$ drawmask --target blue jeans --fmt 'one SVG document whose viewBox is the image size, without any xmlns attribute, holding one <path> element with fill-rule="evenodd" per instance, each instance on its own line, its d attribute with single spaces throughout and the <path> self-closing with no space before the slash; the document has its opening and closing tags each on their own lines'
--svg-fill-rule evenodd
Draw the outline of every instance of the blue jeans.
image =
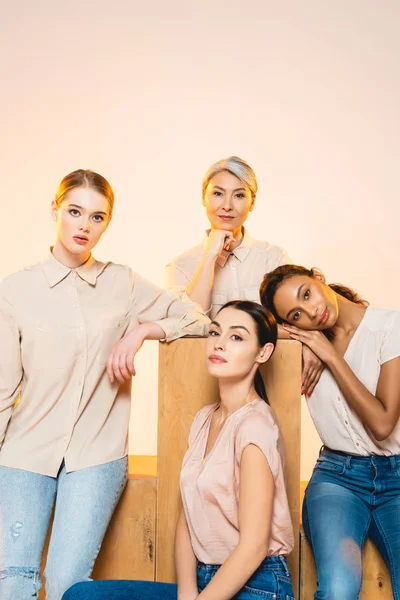
<svg viewBox="0 0 400 600">
<path fill-rule="evenodd" d="M 127 476 L 127 457 L 115 461 L 69 473 L 62 467 L 57 477 L 50 477 L 19 469 L 0 466 L 0 600 L 30 600 L 38 598 L 38 592 L 41 586 L 40 567 L 43 550 L 55 500 L 56 506 L 45 572 L 47 600 L 60 600 L 64 592 L 75 582 L 89 579 L 106 530 L 116 505 L 125 485 Z"/>
<path fill-rule="evenodd" d="M 64 594 L 63 600 L 177 600 L 177 586 L 173 584 L 139 581 L 99 581 L 88 584 L 77 584 Z M 276 557 L 267 557 L 242 589 L 234 596 L 235 600 L 294 600 L 294 596 L 286 558 L 282 556 Z M 198 562 L 197 573 L 198 591 L 202 591 L 219 569 L 220 565 L 206 565 Z"/>
<path fill-rule="evenodd" d="M 234 600 L 294 600 L 294 595 L 291 582 L 290 574 L 285 556 L 272 556 L 266 558 L 246 583 L 244 587 L 234 596 Z M 201 592 L 217 572 L 220 567 L 219 565 L 206 565 L 202 563 L 198 563 L 197 574 L 198 591 Z"/>
<path fill-rule="evenodd" d="M 367 537 L 371 538 L 380 552 L 390 572 L 394 599 L 400 600 L 400 455 L 388 457 L 378 456 L 360 457 L 323 449 L 318 460 L 306 491 L 303 507 L 303 525 L 315 558 L 318 576 L 318 588 L 314 598 L 318 600 L 358 600 L 362 582 L 362 558 L 361 553 Z"/>
</svg>

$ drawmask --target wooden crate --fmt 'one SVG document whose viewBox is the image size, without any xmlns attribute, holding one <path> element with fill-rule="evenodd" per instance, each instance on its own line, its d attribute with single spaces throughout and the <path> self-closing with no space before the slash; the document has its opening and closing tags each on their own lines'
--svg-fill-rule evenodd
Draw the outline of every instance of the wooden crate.
<svg viewBox="0 0 400 600">
<path fill-rule="evenodd" d="M 380 554 L 373 543 L 368 539 L 363 551 L 363 583 L 360 595 L 360 600 L 393 600 L 393 595 L 391 589 L 390 576 L 385 564 Z M 311 549 L 308 543 L 303 530 L 301 530 L 300 567 L 300 600 L 314 600 L 314 596 L 317 586 L 317 577 L 315 564 Z"/>
<path fill-rule="evenodd" d="M 202 406 L 218 401 L 218 389 L 216 380 L 209 376 L 206 366 L 205 339 L 184 338 L 168 344 L 160 344 L 159 365 L 158 467 L 157 522 L 156 545 L 157 549 L 156 566 L 156 581 L 175 582 L 175 573 L 173 549 L 174 531 L 180 507 L 179 477 L 183 456 L 187 448 L 189 430 L 195 415 Z M 272 358 L 263 368 L 262 372 L 270 401 L 276 413 L 285 439 L 288 495 L 295 534 L 296 546 L 289 559 L 294 588 L 298 590 L 299 580 L 300 468 L 301 398 L 301 345 L 297 342 L 286 340 L 280 340 Z"/>
</svg>

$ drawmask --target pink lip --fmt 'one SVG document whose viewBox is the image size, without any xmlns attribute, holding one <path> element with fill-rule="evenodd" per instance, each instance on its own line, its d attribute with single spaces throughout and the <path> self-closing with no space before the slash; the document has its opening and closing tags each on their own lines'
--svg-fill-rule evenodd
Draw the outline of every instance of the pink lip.
<svg viewBox="0 0 400 600">
<path fill-rule="evenodd" d="M 73 238 L 76 243 L 80 245 L 85 245 L 89 240 L 87 238 L 78 236 L 74 236 Z"/>
<path fill-rule="evenodd" d="M 329 313 L 327 307 L 322 314 L 320 320 L 319 319 L 319 324 L 325 324 L 327 321 L 329 317 Z"/>
<path fill-rule="evenodd" d="M 219 364 L 226 363 L 227 361 L 222 357 L 218 355 L 210 355 L 208 358 L 209 361 L 214 363 Z"/>
<path fill-rule="evenodd" d="M 218 215 L 219 218 L 225 221 L 230 221 L 234 219 L 235 217 L 232 216 Z"/>
</svg>

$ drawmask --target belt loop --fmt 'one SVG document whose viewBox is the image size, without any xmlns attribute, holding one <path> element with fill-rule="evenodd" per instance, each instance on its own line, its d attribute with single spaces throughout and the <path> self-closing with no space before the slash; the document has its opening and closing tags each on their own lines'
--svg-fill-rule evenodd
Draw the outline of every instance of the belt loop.
<svg viewBox="0 0 400 600">
<path fill-rule="evenodd" d="M 351 466 L 352 456 L 348 455 L 346 458 L 346 465 L 345 463 L 346 468 L 351 469 Z"/>
<path fill-rule="evenodd" d="M 396 471 L 397 470 L 396 457 L 397 456 L 390 455 L 389 458 L 391 466 L 392 471 Z"/>
<path fill-rule="evenodd" d="M 285 576 L 290 577 L 290 572 L 288 566 L 286 557 L 282 555 L 279 555 L 279 557 L 284 568 L 285 574 Z"/>
</svg>

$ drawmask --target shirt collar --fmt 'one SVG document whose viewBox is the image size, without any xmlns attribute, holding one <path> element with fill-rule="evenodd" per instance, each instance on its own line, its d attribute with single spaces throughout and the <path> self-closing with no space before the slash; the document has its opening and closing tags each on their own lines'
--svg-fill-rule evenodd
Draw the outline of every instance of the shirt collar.
<svg viewBox="0 0 400 600">
<path fill-rule="evenodd" d="M 246 228 L 243 228 L 244 232 L 242 241 L 240 245 L 231 251 L 222 250 L 216 261 L 220 267 L 224 267 L 230 255 L 233 254 L 240 262 L 244 262 L 248 255 L 250 251 L 251 247 L 254 242 Z M 209 233 L 212 230 L 207 230 L 203 239 L 203 246 L 206 247 Z"/>
<path fill-rule="evenodd" d="M 72 269 L 64 265 L 55 258 L 50 250 L 49 254 L 46 259 L 42 262 L 42 267 L 49 285 L 52 288 L 68 276 L 71 271 L 75 271 L 83 280 L 92 285 L 95 285 L 97 278 L 107 265 L 107 263 L 102 263 L 95 260 L 91 254 L 87 261 L 75 269 Z"/>
</svg>

